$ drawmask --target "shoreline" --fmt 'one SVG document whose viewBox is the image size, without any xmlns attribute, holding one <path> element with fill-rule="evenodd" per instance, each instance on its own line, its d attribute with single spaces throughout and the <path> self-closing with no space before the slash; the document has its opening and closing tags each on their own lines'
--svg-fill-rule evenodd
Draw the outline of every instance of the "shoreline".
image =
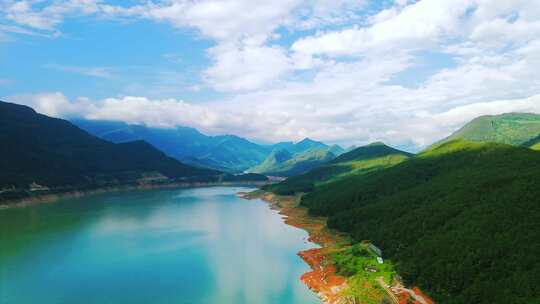
<svg viewBox="0 0 540 304">
<path fill-rule="evenodd" d="M 392 304 L 436 304 L 432 299 L 416 287 L 406 288 L 400 283 L 393 282 L 393 286 L 389 286 L 380 278 L 376 279 L 378 287 L 364 283 L 361 287 L 354 286 L 354 277 L 347 277 L 337 274 L 332 259 L 331 254 L 338 251 L 340 246 L 350 246 L 352 241 L 346 233 L 330 230 L 326 225 L 326 218 L 309 216 L 307 208 L 298 205 L 299 196 L 280 196 L 261 190 L 237 194 L 244 199 L 260 199 L 268 203 L 271 209 L 277 210 L 279 214 L 283 216 L 284 223 L 304 230 L 308 233 L 308 240 L 322 247 L 314 248 L 298 252 L 299 256 L 310 266 L 311 270 L 300 277 L 301 281 L 320 298 L 323 304 L 340 304 L 357 303 L 353 295 L 356 288 L 365 289 L 367 294 L 375 294 L 376 288 L 381 288 Z M 349 284 L 350 280 L 353 285 Z"/>
<path fill-rule="evenodd" d="M 342 295 L 342 291 L 348 289 L 347 278 L 336 274 L 336 268 L 328 262 L 328 255 L 333 248 L 339 244 L 348 244 L 349 240 L 346 235 L 338 232 L 329 230 L 326 225 L 326 219 L 321 217 L 313 217 L 308 215 L 307 208 L 299 207 L 296 201 L 298 197 L 282 197 L 266 192 L 261 193 L 239 193 L 239 196 L 245 199 L 260 199 L 269 204 L 270 208 L 277 211 L 282 217 L 285 224 L 304 230 L 308 233 L 308 240 L 322 247 L 318 248 L 313 248 L 301 251 L 297 253 L 312 270 L 303 274 L 300 279 L 307 287 L 319 297 L 324 304 L 336 304 L 353 303 L 348 300 L 347 297 Z"/>
<path fill-rule="evenodd" d="M 105 187 L 101 187 L 87 190 L 72 190 L 63 192 L 51 193 L 42 193 L 31 196 L 13 200 L 0 201 L 0 211 L 3 210 L 15 208 L 23 208 L 35 205 L 42 204 L 53 203 L 63 199 L 76 198 L 108 193 L 127 191 L 144 191 L 160 189 L 190 188 L 224 186 L 261 186 L 269 183 L 266 181 L 247 181 L 243 182 L 182 182 L 162 184 L 149 184 L 127 185 L 121 185 Z"/>
</svg>

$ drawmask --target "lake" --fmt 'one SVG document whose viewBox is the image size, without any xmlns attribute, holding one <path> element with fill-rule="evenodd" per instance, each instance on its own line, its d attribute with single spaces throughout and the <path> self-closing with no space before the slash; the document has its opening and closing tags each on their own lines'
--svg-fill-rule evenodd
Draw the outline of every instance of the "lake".
<svg viewBox="0 0 540 304">
<path fill-rule="evenodd" d="M 315 245 L 306 241 L 307 233 L 283 223 L 280 215 L 261 200 L 245 200 L 236 196 L 237 192 L 251 190 L 243 187 L 210 187 L 203 188 L 122 192 L 103 194 L 14 209 L 0 210 L 0 304 L 95 303 L 216 303 L 255 304 L 259 303 L 302 304 L 321 303 L 298 278 L 310 268 L 295 254 Z"/>
</svg>

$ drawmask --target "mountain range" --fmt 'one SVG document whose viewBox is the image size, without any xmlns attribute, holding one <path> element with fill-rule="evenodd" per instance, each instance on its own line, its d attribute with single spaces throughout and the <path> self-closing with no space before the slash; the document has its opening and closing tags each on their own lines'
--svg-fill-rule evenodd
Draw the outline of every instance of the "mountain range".
<svg viewBox="0 0 540 304">
<path fill-rule="evenodd" d="M 390 147 L 381 142 L 377 142 L 368 145 L 356 148 L 337 157 L 305 173 L 293 176 L 278 184 L 265 186 L 265 189 L 282 195 L 289 195 L 312 191 L 317 186 L 340 179 L 356 175 L 360 175 L 382 169 L 387 168 L 410 158 L 413 154 Z"/>
<path fill-rule="evenodd" d="M 242 178 L 218 171 L 188 165 L 168 156 L 145 141 L 138 140 L 116 144 L 93 136 L 65 120 L 53 118 L 37 113 L 29 107 L 4 102 L 0 102 L 0 140 L 2 144 L 0 154 L 0 190 L 1 198 L 5 199 L 11 196 L 25 195 L 34 190 L 45 190 L 64 191 L 74 189 L 78 190 L 108 186 L 147 183 L 159 183 L 175 181 L 186 182 L 198 182 L 217 181 L 226 179 L 237 180 Z M 265 179 L 261 176 L 248 175 L 248 179 Z"/>
<path fill-rule="evenodd" d="M 386 259 L 394 261 L 398 271 L 408 285 L 418 285 L 439 303 L 461 304 L 472 303 L 533 303 L 537 302 L 540 271 L 538 256 L 540 249 L 540 145 L 540 114 L 515 113 L 478 117 L 448 137 L 417 154 L 407 153 L 379 142 L 345 151 L 340 146 L 331 146 L 307 138 L 297 143 L 285 142 L 272 145 L 260 145 L 232 135 L 207 136 L 191 128 L 160 129 L 115 122 L 77 120 L 72 123 L 40 114 L 28 107 L 0 101 L 0 173 L 0 200 L 20 199 L 35 193 L 93 189 L 113 186 L 169 183 L 173 182 L 262 181 L 267 178 L 255 172 L 289 177 L 278 184 L 267 185 L 262 189 L 281 195 L 298 195 L 300 204 L 313 215 L 327 217 L 329 228 L 349 233 L 354 242 L 371 241 L 381 249 Z M 349 257 L 347 273 L 361 276 L 363 269 L 354 257 Z M 244 175 L 235 175 L 200 166 L 225 168 L 229 171 L 251 171 Z M 179 160 L 190 160 L 197 167 Z"/>
<path fill-rule="evenodd" d="M 283 195 L 301 194 L 300 202 L 312 215 L 328 217 L 328 227 L 350 234 L 355 243 L 369 240 L 377 245 L 384 253 L 385 258 L 394 261 L 398 271 L 408 285 L 419 286 L 439 303 L 461 304 L 472 303 L 535 303 L 538 293 L 540 266 L 537 258 L 540 248 L 540 155 L 538 150 L 540 135 L 540 115 L 533 114 L 511 113 L 502 115 L 478 117 L 450 136 L 415 156 L 378 143 L 358 148 L 306 173 L 292 177 L 278 184 L 264 186 L 264 190 Z M 362 276 L 361 257 L 348 256 L 346 273 Z"/>
<path fill-rule="evenodd" d="M 264 145 L 255 143 L 243 138 L 233 135 L 208 136 L 195 129 L 186 127 L 164 128 L 154 128 L 145 126 L 114 121 L 109 121 L 73 119 L 72 123 L 92 134 L 106 140 L 117 143 L 136 140 L 145 140 L 170 156 L 187 164 L 229 172 L 235 173 L 247 171 L 267 174 L 286 175 L 296 172 L 303 171 L 294 167 L 309 169 L 321 163 L 321 159 L 317 159 L 316 153 L 320 150 L 329 150 L 337 155 L 344 149 L 338 146 L 330 147 L 323 143 L 306 138 L 298 143 L 290 142 L 283 142 L 271 145 Z M 273 159 L 275 153 L 290 153 L 292 160 L 286 165 L 275 168 L 269 164 L 279 165 Z M 308 150 L 313 151 L 305 155 Z M 328 158 L 333 158 L 329 153 Z"/>
<path fill-rule="evenodd" d="M 329 146 L 323 143 L 307 138 L 297 143 L 286 146 L 279 144 L 261 164 L 249 169 L 250 173 L 251 172 L 274 176 L 282 176 L 287 177 L 297 175 L 308 171 L 332 160 L 345 151 L 338 145 Z"/>
</svg>

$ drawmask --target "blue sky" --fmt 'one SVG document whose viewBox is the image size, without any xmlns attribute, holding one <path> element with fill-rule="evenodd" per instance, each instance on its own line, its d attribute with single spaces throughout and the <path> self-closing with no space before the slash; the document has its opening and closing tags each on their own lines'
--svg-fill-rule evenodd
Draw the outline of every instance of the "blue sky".
<svg viewBox="0 0 540 304">
<path fill-rule="evenodd" d="M 109 1 L 105 0 L 2 0 L 0 4 L 0 95 L 3 99 L 29 105 L 51 116 L 119 120 L 159 127 L 190 126 L 211 134 L 232 133 L 262 142 L 300 139 L 307 136 L 332 143 L 357 145 L 379 140 L 402 147 L 419 149 L 446 135 L 476 116 L 511 111 L 540 112 L 540 2 L 520 0 L 396 0 L 380 1 L 358 0 L 278 0 L 274 1 L 220 0 Z"/>
</svg>

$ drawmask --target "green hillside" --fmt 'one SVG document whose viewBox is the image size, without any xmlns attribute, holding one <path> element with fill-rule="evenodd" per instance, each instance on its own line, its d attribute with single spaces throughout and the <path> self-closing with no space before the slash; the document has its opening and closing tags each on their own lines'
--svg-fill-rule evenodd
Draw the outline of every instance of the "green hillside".
<svg viewBox="0 0 540 304">
<path fill-rule="evenodd" d="M 269 175 L 286 177 L 301 174 L 321 165 L 328 162 L 345 151 L 338 145 L 329 146 L 321 142 L 306 138 L 296 144 L 291 142 L 284 142 L 273 145 L 274 149 L 263 162 L 249 169 L 249 172 L 252 172 Z"/>
<path fill-rule="evenodd" d="M 473 141 L 495 142 L 519 146 L 540 135 L 540 115 L 527 113 L 508 113 L 504 114 L 491 116 L 481 116 L 473 120 L 447 138 L 440 142 L 441 143 L 450 141 L 456 139 L 461 139 Z"/>
<path fill-rule="evenodd" d="M 540 135 L 530 140 L 522 145 L 524 147 L 530 148 L 534 150 L 540 150 Z"/>
<path fill-rule="evenodd" d="M 37 113 L 29 107 L 8 103 L 0 102 L 0 156 L 0 200 L 20 195 L 33 188 L 60 191 L 145 182 L 188 181 L 216 181 L 224 179 L 233 180 L 252 178 L 259 180 L 264 177 L 258 176 L 234 177 L 217 171 L 189 166 L 169 157 L 144 141 L 136 141 L 116 144 L 97 138 L 78 128 L 67 121 L 46 116 Z"/>
<path fill-rule="evenodd" d="M 264 189 L 282 195 L 290 195 L 295 193 L 312 191 L 316 185 L 353 175 L 359 175 L 381 169 L 390 167 L 407 159 L 411 154 L 389 147 L 381 143 L 374 143 L 353 150 L 343 154 L 328 162 L 305 173 L 287 178 L 286 180 L 278 184 L 266 186 Z"/>
<path fill-rule="evenodd" d="M 326 147 L 324 148 L 312 148 L 308 150 L 294 154 L 292 154 L 288 151 L 282 149 L 273 151 L 265 161 L 259 165 L 254 167 L 249 170 L 251 172 L 274 176 L 282 176 L 286 177 L 301 174 L 330 161 L 336 157 L 331 151 L 331 147 Z"/>
<path fill-rule="evenodd" d="M 494 143 L 479 143 L 457 140 L 443 144 L 389 168 L 362 175 L 351 176 L 318 186 L 311 192 L 303 196 L 301 204 L 309 208 L 311 214 L 329 216 L 328 226 L 347 232 L 357 241 L 370 240 L 383 250 L 383 255 L 396 263 L 398 272 L 411 284 L 415 284 L 428 291 L 438 303 L 462 304 L 471 303 L 538 303 L 540 280 L 540 241 L 540 153 L 529 149 Z"/>
</svg>

